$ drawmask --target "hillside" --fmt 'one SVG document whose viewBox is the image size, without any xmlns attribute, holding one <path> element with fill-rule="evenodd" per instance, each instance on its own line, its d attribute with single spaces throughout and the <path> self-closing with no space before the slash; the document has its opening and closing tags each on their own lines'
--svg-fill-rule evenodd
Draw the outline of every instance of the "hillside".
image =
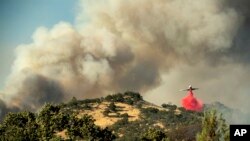
<svg viewBox="0 0 250 141">
<path fill-rule="evenodd" d="M 73 138 L 77 132 L 78 129 L 73 126 L 85 126 L 86 123 L 88 127 L 85 132 L 91 133 L 90 137 L 98 135 L 92 134 L 92 129 L 96 129 L 94 131 L 101 135 L 107 135 L 106 140 L 112 140 L 114 139 L 118 141 L 125 140 L 133 141 L 134 140 L 142 140 L 145 133 L 152 132 L 159 133 L 159 135 L 165 136 L 170 140 L 195 140 L 195 136 L 201 129 L 201 120 L 203 113 L 188 111 L 175 105 L 166 104 L 162 104 L 162 107 L 153 104 L 144 100 L 139 93 L 131 92 L 127 92 L 120 94 L 109 95 L 105 97 L 93 99 L 78 100 L 74 97 L 67 103 L 62 103 L 54 106 L 49 104 L 45 105 L 35 116 L 36 126 L 40 127 L 48 124 L 48 129 L 50 129 L 52 135 L 49 137 L 59 140 L 68 140 L 81 139 L 81 136 L 77 136 L 77 138 Z M 11 117 L 7 115 L 0 128 L 0 132 L 7 135 L 6 133 L 10 127 L 6 125 L 7 121 L 5 121 Z M 80 119 L 84 119 L 80 124 L 76 123 Z M 101 137 L 93 140 L 103 140 Z M 115 136 L 108 136 L 112 133 Z M 74 120 L 75 125 L 71 125 Z M 38 137 L 42 133 L 37 133 Z M 84 124 L 84 120 L 89 122 L 85 123 Z M 93 121 L 93 125 L 89 124 Z"/>
<path fill-rule="evenodd" d="M 95 120 L 95 124 L 103 128 L 108 127 L 120 138 L 116 140 L 134 140 L 139 139 L 142 133 L 146 131 L 150 128 L 155 128 L 165 132 L 168 132 L 171 137 L 175 139 L 180 138 L 191 138 L 189 140 L 194 140 L 195 135 L 200 129 L 200 124 L 202 113 L 191 112 L 184 109 L 175 105 L 163 104 L 162 103 L 162 107 L 158 106 L 146 101 L 141 97 L 139 93 L 129 92 L 125 92 L 124 94 L 120 94 L 110 95 L 104 98 L 94 99 L 81 100 L 77 100 L 73 98 L 68 104 L 63 104 L 65 112 L 75 112 L 80 116 L 86 114 L 92 116 Z M 190 134 L 186 134 L 184 135 L 175 133 L 178 131 L 184 132 L 189 131 Z"/>
</svg>

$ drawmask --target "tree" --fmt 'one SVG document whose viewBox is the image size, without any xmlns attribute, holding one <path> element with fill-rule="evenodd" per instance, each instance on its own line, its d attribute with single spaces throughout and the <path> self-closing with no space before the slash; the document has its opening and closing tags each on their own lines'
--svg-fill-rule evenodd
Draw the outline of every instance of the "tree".
<svg viewBox="0 0 250 141">
<path fill-rule="evenodd" d="M 124 126 L 129 123 L 129 118 L 128 120 L 129 116 L 127 113 L 125 113 L 119 116 L 123 118 L 122 119 L 118 120 L 115 124 L 119 126 Z"/>
<path fill-rule="evenodd" d="M 167 104 L 163 103 L 161 106 L 164 108 L 167 108 Z"/>
<path fill-rule="evenodd" d="M 0 140 L 19 140 L 17 141 L 30 140 L 34 141 L 43 140 L 50 140 L 56 141 L 63 140 L 62 138 L 58 137 L 55 133 L 62 131 L 66 129 L 66 133 L 71 140 L 96 140 L 103 141 L 112 140 L 116 138 L 111 131 L 107 129 L 109 128 L 102 129 L 94 124 L 94 120 L 92 116 L 85 115 L 81 118 L 76 114 L 69 114 L 61 111 L 60 106 L 54 106 L 50 104 L 46 104 L 36 116 L 34 113 L 29 112 L 9 113 L 4 119 L 0 126 Z"/>
<path fill-rule="evenodd" d="M 108 107 L 109 110 L 113 112 L 116 112 L 116 104 L 115 106 L 114 102 L 111 102 Z"/>
<path fill-rule="evenodd" d="M 212 111 L 207 111 L 204 113 L 204 117 L 202 123 L 202 129 L 201 133 L 198 133 L 196 138 L 197 140 L 198 141 L 229 141 L 229 128 L 224 119 L 223 120 L 221 113 L 218 117 L 218 113 L 215 111 L 217 110 L 210 110 Z"/>
<path fill-rule="evenodd" d="M 135 92 L 128 91 L 124 93 L 125 96 L 129 96 L 132 100 L 133 99 L 134 102 L 137 102 L 144 99 L 142 97 L 139 93 Z"/>
<path fill-rule="evenodd" d="M 4 118 L 3 122 L 0 126 L 0 140 L 34 140 L 34 141 L 38 140 L 38 137 L 37 128 L 39 128 L 38 124 L 36 124 L 35 119 L 36 118 L 34 114 L 30 112 L 22 112 L 18 113 L 10 113 Z"/>
<path fill-rule="evenodd" d="M 153 128 L 149 128 L 142 136 L 142 140 L 145 141 L 168 141 L 166 134 L 159 130 Z"/>
<path fill-rule="evenodd" d="M 229 141 L 230 139 L 230 132 L 228 124 L 226 124 L 226 122 L 224 118 L 223 118 L 221 114 L 220 113 L 219 122 L 220 120 L 219 125 L 220 129 L 219 132 L 220 136 L 221 134 L 220 140 L 225 141 Z"/>
<path fill-rule="evenodd" d="M 58 106 L 54 106 L 50 104 L 45 104 L 44 106 L 39 113 L 37 118 L 37 122 L 40 126 L 39 130 L 39 134 L 43 140 L 48 140 L 53 137 L 56 130 L 60 130 L 64 127 L 59 127 L 65 124 L 60 123 L 63 122 L 63 123 L 67 121 L 67 118 L 62 115 L 58 115 L 60 111 L 60 107 Z"/>
<path fill-rule="evenodd" d="M 72 98 L 68 104 L 68 105 L 72 107 L 76 107 L 78 103 L 77 99 L 75 98 L 77 97 L 72 97 Z"/>
<path fill-rule="evenodd" d="M 94 124 L 94 118 L 88 115 L 85 115 L 80 118 L 79 119 L 76 115 L 72 115 L 70 118 L 69 125 L 67 128 L 67 134 L 71 140 L 82 140 L 80 139 L 87 140 L 111 140 L 115 139 L 115 137 L 112 133 L 112 132 L 107 129 L 108 128 L 102 129 Z"/>
<path fill-rule="evenodd" d="M 130 98 L 126 98 L 125 100 L 125 104 L 126 103 L 130 105 L 133 105 L 134 103 L 134 101 Z"/>
<path fill-rule="evenodd" d="M 164 108 L 168 109 L 172 111 L 177 109 L 177 106 L 175 105 L 162 103 L 164 104 L 160 105 Z"/>
</svg>

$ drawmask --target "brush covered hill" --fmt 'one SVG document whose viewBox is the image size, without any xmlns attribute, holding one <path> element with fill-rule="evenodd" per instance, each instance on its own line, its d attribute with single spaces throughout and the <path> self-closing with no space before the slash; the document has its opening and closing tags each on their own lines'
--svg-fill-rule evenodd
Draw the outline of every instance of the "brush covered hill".
<svg viewBox="0 0 250 141">
<path fill-rule="evenodd" d="M 180 140 L 189 141 L 194 140 L 197 133 L 201 131 L 201 120 L 203 116 L 203 113 L 189 111 L 171 104 L 163 104 L 160 106 L 155 105 L 144 100 L 140 94 L 135 92 L 126 92 L 122 94 L 119 93 L 100 98 L 79 100 L 73 97 L 68 103 L 63 103 L 56 105 L 46 104 L 39 112 L 35 113 L 29 112 L 11 113 L 6 116 L 0 126 L 0 139 L 3 140 L 70 140 L 113 140 L 120 141 L 124 140 L 128 141 L 145 140 Z"/>
</svg>

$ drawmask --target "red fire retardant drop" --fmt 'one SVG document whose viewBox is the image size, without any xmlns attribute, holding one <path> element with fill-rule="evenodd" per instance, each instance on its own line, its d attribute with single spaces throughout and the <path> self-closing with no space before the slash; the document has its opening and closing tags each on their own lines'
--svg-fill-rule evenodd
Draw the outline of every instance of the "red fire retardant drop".
<svg viewBox="0 0 250 141">
<path fill-rule="evenodd" d="M 197 111 L 201 111 L 203 109 L 203 105 L 202 101 L 199 100 L 194 97 L 193 94 L 192 89 L 190 92 L 189 90 L 187 96 L 182 99 L 182 105 L 186 110 Z"/>
</svg>

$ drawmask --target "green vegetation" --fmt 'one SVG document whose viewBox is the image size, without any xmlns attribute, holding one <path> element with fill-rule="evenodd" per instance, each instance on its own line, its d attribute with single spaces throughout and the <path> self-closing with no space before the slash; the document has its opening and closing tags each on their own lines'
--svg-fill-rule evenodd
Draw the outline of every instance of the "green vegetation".
<svg viewBox="0 0 250 141">
<path fill-rule="evenodd" d="M 141 111 L 143 114 L 146 120 L 151 121 L 158 121 L 162 123 L 166 127 L 175 127 L 179 125 L 189 125 L 194 124 L 201 123 L 201 119 L 202 113 L 200 113 L 189 111 L 183 110 L 181 113 L 177 114 L 175 110 L 171 109 L 168 109 L 168 111 L 164 110 L 160 110 L 156 108 L 152 108 L 150 107 L 148 108 L 142 108 Z"/>
<path fill-rule="evenodd" d="M 123 94 L 120 93 L 112 95 L 109 95 L 105 97 L 105 100 L 109 102 L 120 102 L 125 103 L 131 105 L 136 105 L 138 102 L 143 100 L 142 96 L 138 93 L 134 92 L 127 91 L 129 92 L 126 92 Z"/>
<path fill-rule="evenodd" d="M 168 139 L 166 134 L 163 132 L 154 128 L 151 128 L 145 132 L 142 136 L 141 140 L 146 141 L 169 141 L 169 139 Z"/>
<path fill-rule="evenodd" d="M 166 104 L 165 103 L 161 105 L 162 107 L 168 109 L 172 111 L 177 109 L 177 106 L 176 105 Z"/>
<path fill-rule="evenodd" d="M 81 118 L 76 118 L 76 116 L 72 116 L 72 118 L 70 118 L 68 126 L 66 127 L 67 131 L 67 134 L 71 141 L 72 140 L 82 140 L 80 139 L 88 140 L 111 140 L 115 139 L 115 137 L 107 128 L 103 129 L 102 129 L 94 124 L 94 119 L 90 116 L 86 115 Z"/>
<path fill-rule="evenodd" d="M 205 113 L 202 123 L 202 131 L 197 136 L 197 141 L 229 141 L 229 128 L 225 121 L 222 117 L 222 115 L 218 115 L 218 114 L 215 110 L 211 110 L 206 112 Z"/>
<path fill-rule="evenodd" d="M 94 124 L 94 120 L 91 116 L 83 115 L 80 119 L 74 114 L 71 115 L 66 113 L 62 113 L 60 106 L 54 106 L 47 103 L 37 115 L 30 112 L 10 113 L 7 115 L 0 126 L 0 140 L 9 140 L 14 141 L 19 140 L 23 141 L 30 140 L 34 141 L 39 140 L 63 140 L 55 134 L 62 131 L 66 129 L 66 135 L 68 135 L 68 140 L 112 140 L 116 137 L 106 128 L 102 129 Z"/>
<path fill-rule="evenodd" d="M 200 141 L 221 140 L 229 141 L 229 133 L 228 126 L 223 118 L 214 111 L 204 112 L 196 112 L 188 111 L 181 107 L 171 104 L 162 104 L 161 107 L 151 104 L 143 100 L 142 96 L 138 93 L 132 92 L 126 92 L 122 94 L 121 93 L 115 94 L 102 98 L 78 100 L 74 97 L 67 103 L 62 103 L 58 105 L 45 104 L 38 113 L 34 113 L 25 111 L 17 113 L 9 113 L 3 120 L 0 125 L 0 140 L 18 140 L 22 141 L 31 140 L 33 141 L 42 140 L 58 141 L 63 140 L 89 140 L 108 141 L 112 140 L 121 141 L 177 141 L 175 140 L 192 141 L 196 140 Z M 94 124 L 95 120 L 92 116 L 83 113 L 93 112 L 100 105 L 106 105 L 106 106 L 102 114 L 108 118 L 114 118 L 119 120 L 107 128 L 101 128 Z M 138 120 L 129 120 L 134 117 L 122 107 L 116 103 L 123 103 L 140 111 Z"/>
<path fill-rule="evenodd" d="M 125 116 L 120 120 L 110 127 L 111 130 L 115 131 L 116 135 L 122 134 L 123 136 L 120 137 L 115 140 L 119 141 L 126 141 L 147 140 L 159 140 L 158 136 L 162 137 L 161 140 L 195 140 L 195 138 L 196 134 L 200 131 L 202 113 L 191 112 L 189 111 L 185 111 L 179 114 L 176 114 L 175 111 L 163 111 L 156 108 L 150 107 L 146 108 L 142 108 L 140 109 L 141 113 L 141 117 L 140 120 L 132 121 L 128 122 L 128 117 Z M 158 126 L 159 123 L 162 127 Z M 164 133 L 164 135 L 162 134 L 160 133 Z"/>
<path fill-rule="evenodd" d="M 0 140 L 13 140 L 11 141 L 18 140 L 38 140 L 39 134 L 40 133 L 36 131 L 39 126 L 36 122 L 36 119 L 35 114 L 34 114 L 30 112 L 22 112 L 15 114 L 13 113 L 7 114 L 4 120 L 0 126 Z"/>
</svg>

